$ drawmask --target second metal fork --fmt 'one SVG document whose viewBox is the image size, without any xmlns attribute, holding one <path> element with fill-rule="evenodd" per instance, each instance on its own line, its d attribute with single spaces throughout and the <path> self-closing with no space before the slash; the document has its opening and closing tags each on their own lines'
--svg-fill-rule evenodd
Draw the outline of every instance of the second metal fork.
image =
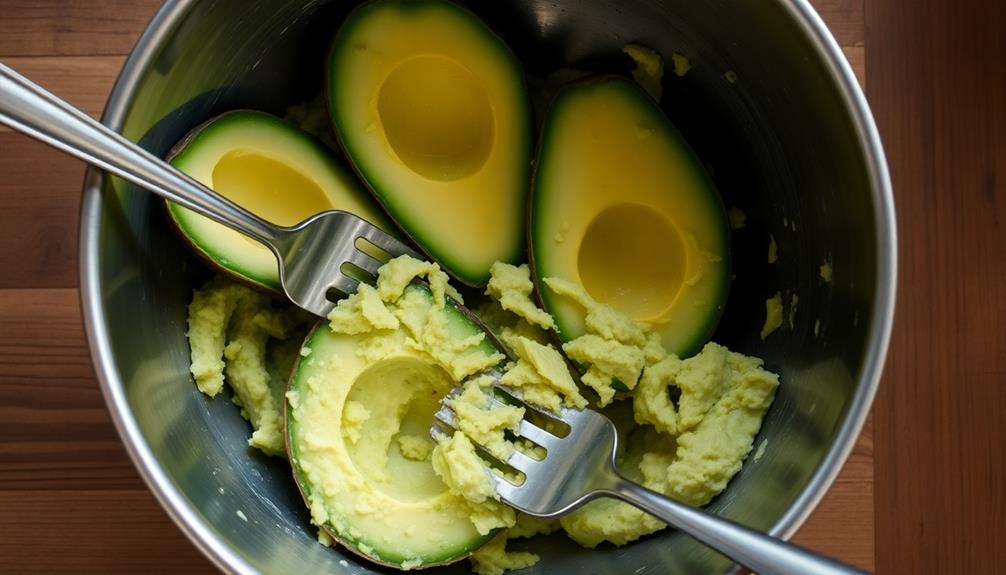
<svg viewBox="0 0 1006 575">
<path fill-rule="evenodd" d="M 546 455 L 540 461 L 517 449 L 503 463 L 524 475 L 523 482 L 518 484 L 500 474 L 489 472 L 501 500 L 520 511 L 537 517 L 550 518 L 564 515 L 599 497 L 612 497 L 625 501 L 675 527 L 755 572 L 762 574 L 806 575 L 810 574 L 847 575 L 861 571 L 773 537 L 676 501 L 627 479 L 617 466 L 616 459 L 619 443 L 618 433 L 611 420 L 595 410 L 562 408 L 557 414 L 520 402 L 519 395 L 498 385 L 500 372 L 489 371 L 498 384 L 493 387 L 541 417 L 562 422 L 569 427 L 569 433 L 561 437 L 525 419 L 520 422 L 515 434 L 545 449 Z M 456 415 L 448 404 L 443 402 L 430 433 L 437 439 L 457 428 Z M 488 393 L 491 407 L 501 407 L 507 404 Z M 457 389 L 446 397 L 456 397 Z"/>
</svg>

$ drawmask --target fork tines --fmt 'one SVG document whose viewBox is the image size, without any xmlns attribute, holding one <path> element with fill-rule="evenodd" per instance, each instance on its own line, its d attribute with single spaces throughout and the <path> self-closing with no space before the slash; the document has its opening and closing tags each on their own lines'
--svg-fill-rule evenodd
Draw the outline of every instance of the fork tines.
<svg viewBox="0 0 1006 575">
<path fill-rule="evenodd" d="M 407 245 L 369 222 L 353 214 L 346 212 L 336 212 L 332 217 L 336 221 L 339 235 L 351 239 L 340 246 L 333 255 L 337 258 L 339 274 L 329 287 L 348 295 L 356 291 L 360 281 L 372 282 L 381 266 L 386 262 L 360 247 L 360 240 L 382 252 L 390 259 L 405 255 L 421 260 L 425 258 Z M 369 275 L 370 279 L 362 277 L 360 271 L 364 275 Z"/>
<path fill-rule="evenodd" d="M 515 434 L 526 439 L 546 450 L 546 454 L 556 447 L 561 438 L 536 425 L 526 418 L 521 420 Z M 436 439 L 445 438 L 449 430 L 457 429 L 457 419 L 454 410 L 446 403 L 442 402 L 440 408 L 434 415 L 437 424 L 431 429 L 431 435 Z M 499 391 L 518 401 L 521 406 L 541 414 L 551 419 L 558 419 L 557 415 L 525 403 L 515 392 L 497 384 L 493 384 L 487 393 L 490 409 L 505 407 L 509 405 L 494 396 L 493 391 Z M 503 463 L 522 473 L 527 473 L 540 462 L 516 449 Z M 459 393 L 457 388 L 443 399 L 457 397 Z M 477 445 L 482 451 L 487 453 L 484 446 Z M 497 460 L 493 455 L 492 459 Z"/>
</svg>

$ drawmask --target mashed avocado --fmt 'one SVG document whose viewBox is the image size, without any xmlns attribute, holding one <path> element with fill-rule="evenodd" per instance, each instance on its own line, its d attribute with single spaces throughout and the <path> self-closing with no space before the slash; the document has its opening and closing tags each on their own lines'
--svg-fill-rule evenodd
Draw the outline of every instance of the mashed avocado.
<svg viewBox="0 0 1006 575">
<path fill-rule="evenodd" d="M 399 434 L 397 437 L 399 452 L 406 458 L 415 461 L 426 461 L 430 456 L 433 449 L 433 444 L 431 440 L 419 435 Z"/>
<path fill-rule="evenodd" d="M 504 440 L 504 433 L 508 430 L 515 430 L 524 416 L 525 411 L 523 407 L 509 406 L 490 409 L 487 387 L 494 381 L 488 375 L 471 379 L 465 384 L 463 393 L 456 397 L 443 400 L 455 411 L 458 430 L 465 436 L 486 448 L 492 454 L 501 459 L 509 457 L 514 449 L 513 443 Z"/>
<path fill-rule="evenodd" d="M 530 278 L 530 271 L 527 265 L 514 266 L 499 262 L 495 262 L 491 268 L 491 276 L 487 286 L 486 294 L 498 301 L 503 309 L 513 313 L 527 321 L 544 329 L 556 329 L 555 323 L 552 316 L 540 309 L 529 299 L 534 286 Z"/>
<path fill-rule="evenodd" d="M 544 283 L 557 294 L 571 298 L 585 309 L 586 334 L 563 345 L 566 355 L 587 369 L 580 381 L 597 391 L 599 401 L 627 437 L 628 450 L 621 463 L 625 473 L 642 484 L 693 505 L 704 505 L 725 488 L 748 454 L 778 384 L 778 377 L 762 368 L 762 362 L 709 342 L 698 355 L 683 360 L 665 352 L 656 336 L 645 326 L 592 299 L 580 285 L 548 277 Z M 554 348 L 517 337 L 515 348 L 517 359 L 503 376 L 503 382 L 522 393 L 525 402 L 553 410 L 559 405 L 581 406 L 587 400 L 565 381 L 569 373 Z M 606 541 L 621 545 L 665 527 L 661 522 L 631 506 L 614 500 L 600 499 L 559 520 L 561 527 L 572 539 L 589 548 Z M 509 447 L 502 431 L 516 427 L 516 413 L 508 415 L 504 426 L 495 409 L 467 413 L 464 419 L 483 417 L 488 424 L 478 429 L 475 442 L 487 446 L 496 457 L 505 457 L 514 447 Z M 498 574 L 504 569 L 523 567 L 531 558 L 525 554 L 507 554 L 504 539 L 518 536 L 511 531 L 482 548 L 473 557 L 479 573 Z M 508 378 L 535 379 L 545 392 L 508 383 Z M 469 383 L 462 397 L 468 402 L 476 402 L 480 387 Z M 631 392 L 616 400 L 616 381 Z M 559 363 L 531 360 L 532 353 L 545 355 Z M 494 274 L 514 273 L 501 265 L 494 268 Z M 477 427 L 471 420 L 459 425 L 461 429 Z M 494 316 L 495 322 L 507 324 L 498 311 Z M 492 295 L 518 297 L 521 293 Z M 462 459 L 470 462 L 467 450 Z"/>
<path fill-rule="evenodd" d="M 583 408 L 587 406 L 587 401 L 580 393 L 568 370 L 562 357 L 554 347 L 543 345 L 525 337 L 519 336 L 515 338 L 513 347 L 518 359 L 501 378 L 501 383 L 521 393 L 524 400 L 529 403 L 555 411 L 564 405 L 570 407 Z"/>
<path fill-rule="evenodd" d="M 783 322 L 783 308 L 781 292 L 777 292 L 774 296 L 766 300 L 766 318 L 760 334 L 761 339 L 764 340 L 781 326 Z"/>
<path fill-rule="evenodd" d="M 295 345 L 304 327 L 290 310 L 275 307 L 267 296 L 218 278 L 195 292 L 189 318 L 193 375 L 200 390 L 213 397 L 227 381 L 255 430 L 250 443 L 271 454 L 283 454 L 283 383 L 294 359 L 301 360 L 287 393 L 291 455 L 315 525 L 323 525 L 343 544 L 379 562 L 407 569 L 455 559 L 469 553 L 476 574 L 495 575 L 538 562 L 535 553 L 507 550 L 507 541 L 562 529 L 573 540 L 589 548 L 605 542 L 622 545 L 664 528 L 664 523 L 622 502 L 602 498 L 554 522 L 522 516 L 497 500 L 489 469 L 475 448 L 476 443 L 501 460 L 517 450 L 542 456 L 542 448 L 511 436 L 526 413 L 523 407 L 490 403 L 488 394 L 493 379 L 478 372 L 502 364 L 502 382 L 530 404 L 545 408 L 600 406 L 615 422 L 627 444 L 619 464 L 628 477 L 688 504 L 703 506 L 724 489 L 747 457 L 779 381 L 761 362 L 710 342 L 694 357 L 680 358 L 665 351 L 652 329 L 593 299 L 579 284 L 547 277 L 544 286 L 584 308 L 585 333 L 561 347 L 583 372 L 578 383 L 561 352 L 551 342 L 552 318 L 532 302 L 532 284 L 525 266 L 494 264 L 486 294 L 492 297 L 475 310 L 506 345 L 509 359 L 487 347 L 484 334 L 463 330 L 447 311 L 459 296 L 437 265 L 402 257 L 382 266 L 376 287 L 362 284 L 358 292 L 341 302 L 301 348 Z M 441 399 L 455 411 L 457 430 L 434 443 L 425 432 Z M 416 287 L 414 278 L 424 277 L 429 288 Z M 394 542 L 399 530 L 408 541 Z"/>
<path fill-rule="evenodd" d="M 672 54 L 672 58 L 674 73 L 679 77 L 683 77 L 690 71 L 692 67 L 690 59 L 684 55 L 676 52 Z"/>
<path fill-rule="evenodd" d="M 405 569 L 448 563 L 463 557 L 492 538 L 496 530 L 515 524 L 514 510 L 498 502 L 491 480 L 468 435 L 458 431 L 435 447 L 428 437 L 433 415 L 446 395 L 463 381 L 476 388 L 479 379 L 470 377 L 501 362 L 505 357 L 486 342 L 486 334 L 457 308 L 445 275 L 438 265 L 401 257 L 382 266 L 376 286 L 362 285 L 356 293 L 341 301 L 305 341 L 306 352 L 293 372 L 288 392 L 287 435 L 291 463 L 314 523 L 327 529 L 342 545 L 379 563 Z M 519 412 L 509 418 L 516 425 L 523 413 Z M 492 428 L 484 419 L 472 418 L 480 424 Z M 478 428 L 466 427 L 476 437 Z"/>
<path fill-rule="evenodd" d="M 655 370 L 660 374 L 643 380 L 633 396 L 633 407 L 638 428 L 628 435 L 628 453 L 621 467 L 626 474 L 650 488 L 692 505 L 703 506 L 725 488 L 729 480 L 740 468 L 751 448 L 765 411 L 771 402 L 778 381 L 776 376 L 762 369 L 760 360 L 732 352 L 710 342 L 698 356 L 682 361 L 671 357 L 659 363 Z M 663 523 L 624 503 L 607 499 L 596 501 L 559 520 L 569 536 L 582 545 L 592 547 L 605 541 L 621 545 L 663 528 Z M 673 387 L 681 393 L 677 413 L 670 402 L 663 402 Z"/>
<path fill-rule="evenodd" d="M 829 262 L 825 261 L 819 268 L 819 274 L 822 280 L 828 283 L 831 283 L 833 279 L 833 271 L 832 267 Z"/>
<path fill-rule="evenodd" d="M 225 379 L 234 392 L 233 402 L 241 408 L 241 415 L 251 423 L 253 432 L 248 444 L 270 455 L 285 456 L 283 432 L 283 396 L 287 379 L 305 331 L 304 315 L 287 306 L 275 307 L 268 295 L 218 277 L 196 290 L 189 308 L 188 332 L 191 354 L 191 372 L 199 390 L 211 398 L 222 392 Z"/>
<path fill-rule="evenodd" d="M 610 306 L 596 302 L 581 285 L 557 278 L 545 278 L 545 284 L 558 295 L 569 298 L 584 308 L 585 334 L 564 344 L 562 348 L 569 358 L 587 368 L 580 381 L 598 393 L 600 408 L 610 404 L 615 395 L 615 381 L 627 390 L 632 390 L 636 385 L 647 361 L 655 362 L 668 355 L 661 345 L 659 335 L 648 331 L 641 325 Z"/>
<path fill-rule="evenodd" d="M 662 80 L 664 72 L 664 62 L 660 54 L 651 48 L 638 44 L 626 44 L 621 51 L 633 59 L 636 65 L 632 73 L 633 79 L 657 102 L 661 102 L 662 92 Z"/>
<path fill-rule="evenodd" d="M 474 552 L 470 558 L 473 564 L 473 571 L 479 575 L 498 575 L 506 571 L 520 569 L 536 564 L 540 558 L 534 553 L 506 550 L 506 544 L 509 540 L 528 538 L 538 535 L 546 535 L 554 532 L 559 529 L 558 521 L 541 519 L 521 514 L 517 519 L 516 525 L 478 550 Z"/>
</svg>

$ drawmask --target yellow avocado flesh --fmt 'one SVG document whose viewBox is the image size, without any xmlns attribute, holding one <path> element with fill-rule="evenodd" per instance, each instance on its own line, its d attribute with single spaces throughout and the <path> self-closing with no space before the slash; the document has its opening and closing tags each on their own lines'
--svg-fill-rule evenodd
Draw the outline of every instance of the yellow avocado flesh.
<svg viewBox="0 0 1006 575">
<path fill-rule="evenodd" d="M 304 343 L 309 352 L 295 369 L 288 392 L 288 442 L 291 462 L 313 517 L 353 549 L 377 561 L 396 566 L 414 567 L 457 560 L 489 540 L 494 533 L 479 534 L 469 517 L 470 508 L 459 495 L 452 494 L 436 474 L 426 449 L 424 459 L 402 451 L 402 445 L 425 441 L 433 445 L 428 433 L 441 398 L 457 384 L 447 371 L 409 343 L 406 326 L 354 335 L 333 332 L 322 323 Z M 448 341 L 458 342 L 481 332 L 478 327 L 449 305 L 445 310 Z M 422 292 L 431 307 L 433 301 L 425 289 L 412 286 L 407 292 Z M 492 347 L 485 344 L 473 349 L 489 354 Z"/>
<path fill-rule="evenodd" d="M 266 218 L 273 223 L 284 226 L 292 226 L 309 216 L 332 208 L 332 201 L 315 182 L 287 164 L 257 152 L 244 150 L 236 150 L 224 154 L 214 166 L 212 174 L 212 184 L 214 188 L 236 203 L 257 214 L 267 214 Z"/>
<path fill-rule="evenodd" d="M 725 215 L 715 188 L 690 150 L 661 111 L 641 89 L 627 80 L 611 77 L 569 86 L 556 99 L 545 122 L 535 178 L 530 223 L 535 274 L 546 309 L 555 316 L 564 341 L 584 334 L 583 308 L 565 298 L 558 297 L 540 283 L 541 278 L 555 277 L 581 284 L 595 300 L 609 305 L 658 332 L 667 351 L 684 356 L 697 351 L 715 326 L 724 302 L 729 275 L 728 235 Z"/>
<path fill-rule="evenodd" d="M 531 156 L 530 110 L 520 65 L 501 40 L 476 17 L 457 5 L 437 0 L 405 2 L 378 1 L 360 7 L 347 18 L 334 41 L 329 64 L 329 94 L 335 129 L 347 154 L 371 190 L 401 227 L 450 273 L 465 283 L 480 285 L 488 280 L 490 267 L 495 261 L 516 262 L 523 252 L 523 222 Z"/>
<path fill-rule="evenodd" d="M 389 230 L 393 228 L 348 171 L 337 164 L 326 150 L 308 136 L 285 122 L 263 113 L 248 111 L 226 113 L 201 127 L 186 138 L 171 159 L 173 165 L 202 183 L 266 220 L 282 226 L 290 226 L 322 211 L 337 209 L 351 212 Z M 266 247 L 241 234 L 178 205 L 169 203 L 169 213 L 179 230 L 196 250 L 228 273 L 269 289 L 278 290 L 280 286 L 276 258 Z"/>
</svg>

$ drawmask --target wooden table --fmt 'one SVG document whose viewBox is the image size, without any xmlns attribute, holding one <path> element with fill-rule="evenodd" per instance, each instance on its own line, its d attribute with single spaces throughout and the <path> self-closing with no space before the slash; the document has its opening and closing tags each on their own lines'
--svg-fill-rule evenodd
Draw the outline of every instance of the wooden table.
<svg viewBox="0 0 1006 575">
<path fill-rule="evenodd" d="M 837 482 L 796 538 L 798 542 L 866 568 L 892 573 L 992 571 L 1006 564 L 1002 533 L 1006 525 L 1006 358 L 1006 10 L 995 0 L 976 0 L 972 10 L 936 0 L 813 0 L 864 83 L 887 146 L 898 201 L 901 269 L 898 318 L 886 374 L 872 417 Z M 107 415 L 90 363 L 79 315 L 76 258 L 77 218 L 84 165 L 19 134 L 0 128 L 0 385 L 0 572 L 209 572 L 213 568 L 181 535 L 145 488 L 124 451 Z M 159 3 L 154 0 L 0 0 L 0 59 L 97 117 L 128 51 Z"/>
</svg>

